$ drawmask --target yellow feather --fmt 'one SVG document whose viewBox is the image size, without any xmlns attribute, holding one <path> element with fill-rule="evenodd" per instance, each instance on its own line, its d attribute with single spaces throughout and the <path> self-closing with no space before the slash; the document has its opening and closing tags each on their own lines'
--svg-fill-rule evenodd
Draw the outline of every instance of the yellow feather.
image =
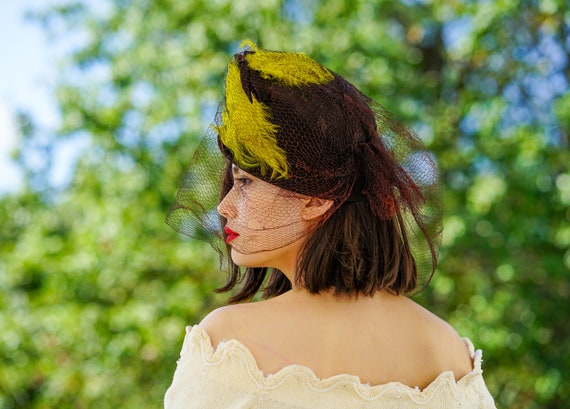
<svg viewBox="0 0 570 409">
<path fill-rule="evenodd" d="M 251 41 L 247 40 L 242 42 L 242 46 L 248 45 L 255 52 L 246 55 L 246 59 L 250 68 L 260 72 L 263 78 L 277 81 L 286 86 L 301 86 L 311 84 L 324 84 L 334 79 L 333 73 L 303 53 L 278 52 L 260 49 Z"/>
<path fill-rule="evenodd" d="M 253 51 L 258 51 L 259 49 L 257 46 L 253 41 L 248 39 L 243 39 L 239 46 L 241 48 L 249 48 Z"/>
<path fill-rule="evenodd" d="M 269 175 L 270 179 L 287 178 L 289 170 L 285 151 L 277 145 L 276 138 L 278 126 L 271 122 L 271 115 L 267 106 L 257 101 L 253 95 L 251 103 L 242 87 L 239 69 L 236 62 L 232 60 L 229 65 L 226 80 L 226 106 L 222 113 L 222 125 L 216 128 L 222 142 L 233 154 L 236 165 L 245 170 L 259 167 L 262 175 Z"/>
</svg>

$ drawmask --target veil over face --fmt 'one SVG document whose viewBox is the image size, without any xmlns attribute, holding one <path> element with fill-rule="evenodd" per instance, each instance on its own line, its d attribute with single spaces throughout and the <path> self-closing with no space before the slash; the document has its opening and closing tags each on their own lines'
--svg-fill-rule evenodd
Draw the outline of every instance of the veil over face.
<svg viewBox="0 0 570 409">
<path fill-rule="evenodd" d="M 303 217 L 303 204 L 310 199 L 285 190 L 253 176 L 233 165 L 232 167 L 233 181 L 232 187 L 217 206 L 218 212 L 227 220 L 224 230 L 226 237 L 226 243 L 230 244 L 234 250 L 242 254 L 253 254 L 272 250 L 283 247 L 303 237 L 310 233 L 312 223 Z"/>
</svg>

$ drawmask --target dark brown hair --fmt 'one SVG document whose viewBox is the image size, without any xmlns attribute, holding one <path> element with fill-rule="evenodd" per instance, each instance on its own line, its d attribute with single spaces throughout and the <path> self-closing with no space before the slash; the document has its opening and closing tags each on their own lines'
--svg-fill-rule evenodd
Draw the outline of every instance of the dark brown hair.
<svg viewBox="0 0 570 409">
<path fill-rule="evenodd" d="M 296 286 L 303 288 L 313 294 L 330 291 L 339 296 L 344 295 L 355 296 L 362 295 L 371 296 L 379 290 L 386 290 L 395 294 L 411 293 L 417 287 L 417 274 L 415 261 L 412 255 L 401 214 L 398 210 L 392 218 L 384 220 L 374 216 L 366 199 L 343 203 L 319 226 L 310 235 L 298 256 L 295 280 Z M 228 256 L 229 276 L 225 285 L 217 289 L 217 292 L 228 292 L 241 285 L 237 292 L 229 299 L 229 303 L 237 303 L 251 300 L 263 286 L 263 298 L 269 298 L 282 294 L 293 287 L 288 279 L 281 271 L 271 268 L 241 268 L 232 262 L 228 245 Z M 222 198 L 231 188 L 231 180 L 226 170 L 222 190 Z"/>
</svg>

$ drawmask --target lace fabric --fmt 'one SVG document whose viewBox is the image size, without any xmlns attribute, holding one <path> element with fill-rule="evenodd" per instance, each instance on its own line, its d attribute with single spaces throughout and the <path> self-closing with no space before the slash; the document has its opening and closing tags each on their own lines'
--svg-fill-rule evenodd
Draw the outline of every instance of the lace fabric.
<svg viewBox="0 0 570 409">
<path fill-rule="evenodd" d="M 245 345 L 234 339 L 222 342 L 214 349 L 207 333 L 200 326 L 188 327 L 177 369 L 172 384 L 165 397 L 165 409 L 200 408 L 236 408 L 345 408 L 350 407 L 381 408 L 495 408 L 493 400 L 484 383 L 481 366 L 482 350 L 475 350 L 470 340 L 464 338 L 473 358 L 473 370 L 456 382 L 452 372 L 443 372 L 423 390 L 395 382 L 379 385 L 362 384 L 356 375 L 342 374 L 320 380 L 310 368 L 300 365 L 288 365 L 273 374 L 265 375 L 258 367 L 253 355 Z"/>
</svg>

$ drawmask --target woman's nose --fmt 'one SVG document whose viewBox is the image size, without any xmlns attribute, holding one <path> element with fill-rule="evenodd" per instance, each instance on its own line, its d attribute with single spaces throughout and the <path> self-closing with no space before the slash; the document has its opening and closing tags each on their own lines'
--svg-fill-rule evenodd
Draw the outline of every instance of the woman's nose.
<svg viewBox="0 0 570 409">
<path fill-rule="evenodd" d="M 217 207 L 217 210 L 219 214 L 227 219 L 235 218 L 236 214 L 235 207 L 232 198 L 232 194 L 233 188 L 225 196 L 222 200 Z"/>
</svg>

